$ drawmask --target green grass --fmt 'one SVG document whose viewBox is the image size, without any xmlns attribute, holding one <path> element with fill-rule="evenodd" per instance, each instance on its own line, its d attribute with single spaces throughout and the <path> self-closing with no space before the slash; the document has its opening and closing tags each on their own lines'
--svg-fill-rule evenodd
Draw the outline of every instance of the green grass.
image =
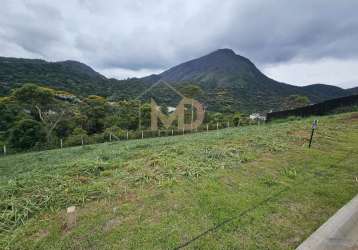
<svg viewBox="0 0 358 250">
<path fill-rule="evenodd" d="M 0 158 L 0 249 L 174 249 L 184 245 L 188 249 L 294 249 L 337 210 L 358 193 L 358 112 L 338 115 L 319 117 L 319 127 L 315 135 L 313 147 L 308 150 L 308 139 L 313 118 L 256 126 L 243 127 L 190 135 L 118 142 L 15 155 Z M 66 226 L 65 208 L 76 204 L 78 213 L 77 226 L 69 230 Z"/>
</svg>

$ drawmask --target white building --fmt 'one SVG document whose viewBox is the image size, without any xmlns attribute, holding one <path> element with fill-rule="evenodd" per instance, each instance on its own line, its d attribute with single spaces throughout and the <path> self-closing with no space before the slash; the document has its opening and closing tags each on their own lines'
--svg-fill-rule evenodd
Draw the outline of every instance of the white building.
<svg viewBox="0 0 358 250">
<path fill-rule="evenodd" d="M 266 120 L 266 116 L 262 115 L 258 113 L 252 113 L 254 114 L 250 114 L 249 119 L 252 120 L 259 120 L 264 121 Z"/>
</svg>

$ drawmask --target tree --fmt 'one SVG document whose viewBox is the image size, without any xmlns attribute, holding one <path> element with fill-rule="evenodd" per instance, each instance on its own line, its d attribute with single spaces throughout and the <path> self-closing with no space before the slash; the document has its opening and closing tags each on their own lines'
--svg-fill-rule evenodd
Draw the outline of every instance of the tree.
<svg viewBox="0 0 358 250">
<path fill-rule="evenodd" d="M 84 102 L 81 107 L 81 111 L 87 118 L 86 125 L 86 129 L 89 133 L 90 134 L 99 133 L 103 132 L 105 125 L 105 119 L 108 112 L 108 106 L 105 99 L 103 97 L 95 96 L 90 96 L 84 100 Z"/>
<path fill-rule="evenodd" d="M 0 111 L 1 109 L 0 116 L 0 131 L 4 132 L 11 128 L 16 121 L 20 112 L 21 108 L 15 103 L 8 100 L 9 99 L 2 98 L 2 100 L 0 100 Z"/>
<path fill-rule="evenodd" d="M 197 97 L 203 94 L 203 90 L 200 87 L 200 86 L 192 84 L 189 84 L 184 86 L 179 89 L 180 93 L 181 93 L 185 96 L 191 98 Z"/>
<path fill-rule="evenodd" d="M 63 110 L 57 108 L 55 109 L 59 109 L 55 111 L 53 110 L 43 111 L 39 108 L 37 107 L 40 120 L 43 124 L 46 132 L 47 143 L 50 143 L 51 137 L 53 131 L 57 126 L 59 122 L 63 119 L 66 113 L 66 112 L 63 108 Z"/>
<path fill-rule="evenodd" d="M 207 122 L 211 124 L 213 124 L 220 123 L 224 121 L 224 115 L 222 113 L 216 112 L 208 112 L 207 115 Z"/>
<path fill-rule="evenodd" d="M 148 103 L 143 103 L 145 104 L 141 105 L 141 126 L 145 128 L 149 128 L 151 125 L 151 105 Z M 169 109 L 165 106 L 162 107 L 167 110 Z"/>
<path fill-rule="evenodd" d="M 235 126 L 236 126 L 240 123 L 241 123 L 242 118 L 242 114 L 239 112 L 235 112 L 233 116 L 232 120 Z"/>
<path fill-rule="evenodd" d="M 53 104 L 54 100 L 55 100 L 53 94 L 49 89 L 43 88 L 33 84 L 26 84 L 21 87 L 17 89 L 15 89 L 12 95 L 15 99 L 15 100 L 24 105 L 32 111 L 32 112 L 37 113 L 38 109 L 46 110 L 49 105 Z"/>
<path fill-rule="evenodd" d="M 27 84 L 16 90 L 13 93 L 14 99 L 25 107 L 25 108 L 29 109 L 33 116 L 43 124 L 43 127 L 46 132 L 47 143 L 50 143 L 51 136 L 53 131 L 61 120 L 63 120 L 68 111 L 66 105 L 61 105 L 62 103 L 56 100 L 53 92 L 49 89 L 45 88 L 32 84 Z"/>
<path fill-rule="evenodd" d="M 37 121 L 30 119 L 23 119 L 16 123 L 16 124 L 13 129 L 11 129 L 9 140 L 10 146 L 17 149 L 24 150 L 32 148 L 39 145 L 46 140 L 46 133 L 42 126 L 42 124 Z"/>
<path fill-rule="evenodd" d="M 72 134 L 66 138 L 65 144 L 72 146 L 76 145 L 80 145 L 82 143 L 82 139 L 84 141 L 88 141 L 88 136 L 86 130 L 85 130 L 81 128 L 75 128 L 72 132 Z"/>
<path fill-rule="evenodd" d="M 291 95 L 287 97 L 286 97 L 283 103 L 283 109 L 293 109 L 309 105 L 310 102 L 308 97 L 304 96 L 296 95 Z"/>
<path fill-rule="evenodd" d="M 142 119 L 147 119 L 147 106 L 141 108 L 140 112 L 139 113 L 140 102 L 138 101 L 121 101 L 117 103 L 116 104 L 114 108 L 113 106 L 113 114 L 112 119 L 114 122 L 110 125 L 107 127 L 116 126 L 117 126 L 125 130 L 134 130 L 139 128 L 139 118 Z M 145 124 L 145 120 L 143 123 L 142 122 L 141 120 L 141 124 Z M 142 115 L 141 112 L 145 112 Z M 149 114 L 150 116 L 150 111 Z"/>
</svg>

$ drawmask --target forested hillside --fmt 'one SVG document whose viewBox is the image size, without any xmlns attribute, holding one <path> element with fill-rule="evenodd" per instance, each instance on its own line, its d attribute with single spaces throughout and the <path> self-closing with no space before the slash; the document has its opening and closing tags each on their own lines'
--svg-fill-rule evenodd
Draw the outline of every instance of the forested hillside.
<svg viewBox="0 0 358 250">
<path fill-rule="evenodd" d="M 111 100 L 120 101 L 134 99 L 159 80 L 163 80 L 171 84 L 180 91 L 188 92 L 204 103 L 209 111 L 232 112 L 238 111 L 246 113 L 261 111 L 277 110 L 282 109 L 282 104 L 289 95 L 307 96 L 310 102 L 314 103 L 329 99 L 351 94 L 357 90 L 344 90 L 340 88 L 322 84 L 303 87 L 299 87 L 275 81 L 266 76 L 247 58 L 237 55 L 231 49 L 221 49 L 200 58 L 192 60 L 174 67 L 158 75 L 152 75 L 147 77 L 124 80 L 108 79 L 84 64 L 72 61 L 56 62 L 48 62 L 41 60 L 21 59 L 0 57 L 0 95 L 4 96 L 9 95 L 11 90 L 26 83 L 32 83 L 70 92 L 78 96 L 99 95 Z M 159 84 L 153 92 L 141 98 L 147 100 L 152 95 L 160 102 L 164 102 L 168 105 L 176 106 L 177 101 L 175 92 Z"/>
</svg>

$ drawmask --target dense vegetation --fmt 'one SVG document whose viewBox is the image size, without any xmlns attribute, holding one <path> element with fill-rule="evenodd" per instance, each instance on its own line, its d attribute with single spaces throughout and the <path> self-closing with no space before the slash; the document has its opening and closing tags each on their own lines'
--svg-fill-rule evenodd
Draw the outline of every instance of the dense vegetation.
<svg viewBox="0 0 358 250">
<path fill-rule="evenodd" d="M 17 150 L 24 150 L 32 148 L 45 148 L 58 146 L 60 139 L 64 139 L 65 145 L 73 145 L 84 139 L 88 143 L 92 141 L 101 142 L 110 132 L 114 135 L 118 136 L 125 130 L 135 130 L 138 126 L 138 115 L 139 103 L 133 101 L 129 102 L 125 101 L 113 103 L 108 102 L 105 98 L 98 96 L 90 96 L 80 99 L 69 93 L 65 92 L 37 86 L 38 85 L 27 84 L 13 91 L 10 96 L 0 99 L 1 112 L 0 117 L 0 131 L 3 131 L 3 139 L 9 143 L 9 146 Z M 148 117 L 150 110 L 146 104 L 142 104 L 141 108 L 144 114 L 142 120 L 143 124 L 148 124 Z"/>
<path fill-rule="evenodd" d="M 7 97 L 0 98 L 0 144 L 7 144 L 9 152 L 13 152 L 34 149 L 59 148 L 61 138 L 64 146 L 79 145 L 83 142 L 87 144 L 109 141 L 110 137 L 124 139 L 128 130 L 130 137 L 138 137 L 142 130 L 146 130 L 146 136 L 149 132 L 151 106 L 147 103 L 142 103 L 138 101 L 124 101 L 112 102 L 102 97 L 93 95 L 83 98 L 79 98 L 67 92 L 60 91 L 31 84 L 27 84 L 16 89 Z M 218 123 L 226 125 L 227 122 L 244 125 L 248 123 L 248 117 L 240 113 L 229 113 L 207 112 L 202 130 L 207 123 L 212 129 Z M 197 92 L 197 88 L 187 88 L 182 91 L 189 96 Z M 177 130 L 175 121 L 170 129 Z M 191 110 L 187 110 L 186 116 L 191 116 Z M 162 106 L 163 111 L 165 114 L 167 106 Z M 158 124 L 162 130 L 162 124 Z"/>
<path fill-rule="evenodd" d="M 127 138 L 127 131 L 130 138 L 139 138 L 142 130 L 146 132 L 146 137 L 151 137 L 157 133 L 150 130 L 150 116 L 151 108 L 150 104 L 136 100 L 128 101 L 111 101 L 103 97 L 94 95 L 80 98 L 70 93 L 32 84 L 26 84 L 13 90 L 9 96 L 0 98 L 0 144 L 6 144 L 9 152 L 14 152 L 40 149 L 59 148 L 61 138 L 64 146 L 98 143 L 107 141 L 111 138 L 122 139 Z M 204 123 L 198 130 L 206 130 L 207 125 L 211 129 L 216 128 L 217 124 L 221 127 L 226 127 L 228 122 L 234 127 L 238 124 L 247 125 L 251 123 L 247 114 L 227 111 L 222 113 L 207 111 L 205 115 Z M 284 99 L 282 106 L 288 109 L 308 105 L 308 98 L 301 96 L 293 95 Z M 181 87 L 180 91 L 187 96 L 199 99 L 203 91 L 195 85 L 188 84 Z M 160 129 L 164 130 L 163 135 L 172 129 L 175 130 L 175 134 L 183 132 L 177 130 L 177 125 L 175 121 L 171 128 L 164 128 L 163 124 L 159 123 Z M 190 123 L 191 107 L 186 112 L 186 123 Z M 164 113 L 168 112 L 168 106 L 162 103 L 161 108 Z"/>
<path fill-rule="evenodd" d="M 339 115 L 320 117 L 312 149 L 306 148 L 313 118 L 255 126 L 247 126 L 191 135 L 128 141 L 13 155 L 0 158 L 0 249 L 172 249 L 187 244 L 188 249 L 294 249 L 321 224 L 358 192 L 357 176 L 358 146 L 358 112 Z M 65 209 L 76 204 L 78 213 L 77 227 L 67 228 Z"/>
<path fill-rule="evenodd" d="M 107 79 L 86 65 L 73 61 L 69 61 L 52 63 L 40 60 L 9 58 L 0 57 L 0 83 L 1 81 L 0 95 L 6 95 L 10 94 L 10 90 L 23 84 L 30 83 L 35 83 L 43 86 L 47 86 L 72 92 L 78 94 L 84 93 L 87 95 L 96 94 L 100 94 L 102 88 L 106 88 Z"/>
<path fill-rule="evenodd" d="M 214 112 L 231 113 L 238 111 L 242 113 L 262 112 L 272 110 L 283 110 L 282 104 L 288 96 L 293 95 L 306 96 L 312 104 L 328 99 L 349 95 L 355 93 L 356 89 L 346 90 L 336 87 L 321 84 L 299 87 L 275 81 L 262 74 L 250 60 L 235 54 L 232 50 L 222 49 L 197 59 L 176 66 L 160 74 L 141 78 L 135 78 L 124 80 L 108 79 L 82 63 L 70 61 L 52 63 L 41 60 L 20 59 L 0 57 L 0 96 L 10 95 L 11 90 L 26 83 L 33 83 L 38 85 L 66 91 L 85 98 L 89 95 L 98 95 L 112 101 L 119 101 L 132 100 L 141 95 L 160 79 L 169 82 L 179 91 L 189 85 L 201 89 L 198 99 L 206 105 L 207 109 Z M 161 84 L 153 92 L 159 102 L 165 102 L 169 105 L 176 106 L 177 102 L 177 96 L 172 90 Z M 148 95 L 143 95 L 141 101 L 148 101 Z"/>
</svg>

